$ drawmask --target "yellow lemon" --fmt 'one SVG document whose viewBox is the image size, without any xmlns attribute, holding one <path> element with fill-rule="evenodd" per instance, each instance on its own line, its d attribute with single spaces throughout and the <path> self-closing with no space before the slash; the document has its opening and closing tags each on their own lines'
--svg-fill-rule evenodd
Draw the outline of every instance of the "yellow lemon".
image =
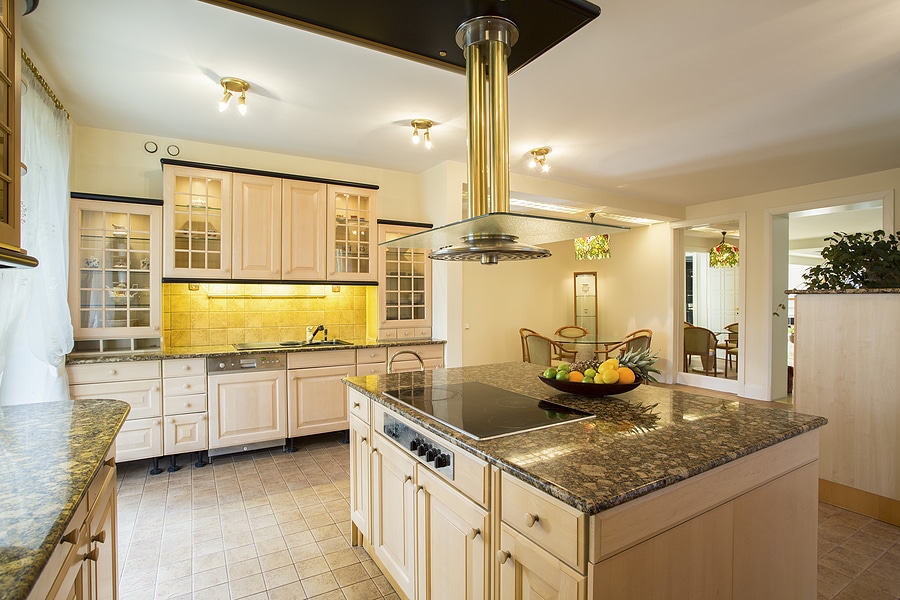
<svg viewBox="0 0 900 600">
<path fill-rule="evenodd" d="M 610 368 L 602 371 L 599 375 L 603 383 L 607 384 L 611 384 L 619 382 L 619 374 L 618 369 L 614 369 Z"/>
</svg>

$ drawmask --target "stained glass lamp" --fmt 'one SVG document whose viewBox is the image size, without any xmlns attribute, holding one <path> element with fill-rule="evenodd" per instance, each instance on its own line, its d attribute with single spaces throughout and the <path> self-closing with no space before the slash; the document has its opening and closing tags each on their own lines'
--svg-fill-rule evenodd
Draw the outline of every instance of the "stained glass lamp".
<svg viewBox="0 0 900 600">
<path fill-rule="evenodd" d="M 710 268 L 734 268 L 738 266 L 739 260 L 739 251 L 737 247 L 725 241 L 726 232 L 722 232 L 722 241 L 717 245 L 710 249 L 709 254 L 709 264 Z"/>
<path fill-rule="evenodd" d="M 575 254 L 576 260 L 593 260 L 606 258 L 610 258 L 609 235 L 607 234 L 574 239 Z"/>
</svg>

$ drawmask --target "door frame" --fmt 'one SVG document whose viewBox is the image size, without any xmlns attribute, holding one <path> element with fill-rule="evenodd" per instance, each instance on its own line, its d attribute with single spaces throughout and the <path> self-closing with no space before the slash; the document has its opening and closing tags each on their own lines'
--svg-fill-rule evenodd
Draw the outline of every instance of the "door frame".
<svg viewBox="0 0 900 600">
<path fill-rule="evenodd" d="M 686 308 L 685 301 L 685 258 L 684 229 L 700 225 L 724 221 L 738 221 L 739 238 L 746 241 L 746 212 L 736 212 L 669 223 L 673 234 L 673 251 L 672 260 L 673 280 L 671 304 L 677 317 L 672 319 L 669 354 L 672 358 L 669 364 L 669 371 L 666 375 L 666 379 L 675 383 L 742 395 L 744 384 L 745 360 L 738 360 L 737 380 L 731 380 L 692 373 L 682 372 L 683 356 L 683 325 Z M 746 311 L 746 271 L 743 255 L 738 267 L 738 306 L 740 310 L 737 319 L 739 326 L 739 347 L 743 344 L 745 329 L 744 323 Z"/>
</svg>

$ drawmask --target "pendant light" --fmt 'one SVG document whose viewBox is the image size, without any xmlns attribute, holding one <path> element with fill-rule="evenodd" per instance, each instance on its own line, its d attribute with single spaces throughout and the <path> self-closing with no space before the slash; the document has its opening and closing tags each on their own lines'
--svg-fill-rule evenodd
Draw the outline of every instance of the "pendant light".
<svg viewBox="0 0 900 600">
<path fill-rule="evenodd" d="M 723 230 L 721 242 L 709 250 L 709 264 L 710 268 L 734 268 L 738 266 L 739 260 L 739 252 L 737 247 L 725 241 L 726 234 Z"/>
</svg>

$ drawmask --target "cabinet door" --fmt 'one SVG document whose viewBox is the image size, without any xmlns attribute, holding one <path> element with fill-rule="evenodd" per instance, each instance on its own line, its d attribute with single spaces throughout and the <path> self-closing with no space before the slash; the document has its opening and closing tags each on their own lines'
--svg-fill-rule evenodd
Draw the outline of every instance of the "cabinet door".
<svg viewBox="0 0 900 600">
<path fill-rule="evenodd" d="M 415 598 L 415 500 L 416 488 L 414 484 L 415 460 L 404 454 L 383 436 L 375 435 L 375 451 L 372 455 L 372 544 L 376 554 L 407 598 Z"/>
<path fill-rule="evenodd" d="M 376 192 L 372 190 L 340 186 L 328 186 L 328 205 L 329 225 L 327 235 L 327 244 L 329 251 L 327 258 L 327 276 L 329 280 L 346 281 L 377 281 L 377 259 L 375 251 L 377 246 L 374 227 L 376 216 Z"/>
<path fill-rule="evenodd" d="M 3 131 L 3 142 L 0 146 L 0 244 L 17 249 L 20 244 L 20 152 L 21 128 L 20 105 L 20 64 L 19 44 L 16 40 L 16 23 L 23 7 L 17 2 L 0 2 L 0 43 L 5 50 L 0 55 L 0 104 L 0 127 Z"/>
<path fill-rule="evenodd" d="M 117 533 L 116 488 L 116 472 L 113 468 L 107 474 L 99 495 L 92 507 L 88 519 L 88 527 L 90 532 L 89 553 L 85 561 L 90 571 L 89 579 L 91 592 L 90 597 L 98 599 L 109 598 L 117 598 Z"/>
<path fill-rule="evenodd" d="M 200 451 L 208 449 L 208 426 L 206 413 L 193 413 L 166 417 L 163 426 L 163 444 L 164 454 L 171 455 Z"/>
<path fill-rule="evenodd" d="M 348 405 L 347 394 L 349 388 L 341 382 L 342 378 L 356 375 L 356 365 L 294 369 L 288 370 L 288 436 L 292 437 L 337 431 L 348 429 Z"/>
<path fill-rule="evenodd" d="M 209 377 L 208 390 L 209 430 L 209 448 L 220 448 L 249 443 L 287 438 L 287 400 L 285 392 L 285 371 L 261 371 L 257 372 L 240 372 Z"/>
<path fill-rule="evenodd" d="M 56 600 L 89 600 L 90 596 L 90 569 L 86 562 L 90 543 L 89 528 L 85 522 L 80 529 L 77 543 L 77 551 L 70 553 L 59 574 L 51 592 L 41 599 Z M 39 600 L 37 597 L 29 596 L 29 600 Z"/>
<path fill-rule="evenodd" d="M 280 178 L 267 177 L 234 173 L 233 178 L 232 215 L 232 262 L 234 278 L 281 279 L 282 246 L 282 183 Z"/>
<path fill-rule="evenodd" d="M 417 328 L 431 328 L 431 261 L 428 257 L 428 250 L 419 248 L 393 248 L 379 247 L 379 329 L 408 329 L 414 336 Z M 379 243 L 390 241 L 425 229 L 417 227 L 380 224 L 378 229 L 379 235 Z"/>
<path fill-rule="evenodd" d="M 500 548 L 497 553 L 500 600 L 515 600 L 537 598 L 548 600 L 555 599 L 584 600 L 586 596 L 586 579 L 547 552 L 510 528 L 505 523 L 501 525 Z"/>
<path fill-rule="evenodd" d="M 231 212 L 231 195 L 232 173 L 171 165 L 164 165 L 164 219 L 165 225 L 164 264 L 163 277 L 231 278 L 231 237 L 232 233 Z"/>
<path fill-rule="evenodd" d="M 285 280 L 326 280 L 327 207 L 326 184 L 286 179 L 282 183 L 282 232 L 281 277 Z"/>
<path fill-rule="evenodd" d="M 134 420 L 126 420 L 116 438 L 116 453 L 118 461 L 126 461 L 162 456 L 162 421 L 160 417 Z"/>
<path fill-rule="evenodd" d="M 370 476 L 370 463 L 371 447 L 369 425 L 351 414 L 349 432 L 351 453 L 350 458 L 350 497 L 351 519 L 354 530 L 352 534 L 352 545 L 360 545 L 360 535 L 371 541 L 370 520 L 371 495 Z"/>
<path fill-rule="evenodd" d="M 110 337 L 160 337 L 161 295 L 160 261 L 162 210 L 160 206 L 131 204 L 124 202 L 102 201 L 73 198 L 70 204 L 69 233 L 71 246 L 69 268 L 69 303 L 75 339 L 94 339 Z"/>
<path fill-rule="evenodd" d="M 417 495 L 417 521 L 418 597 L 434 600 L 483 599 L 488 597 L 488 573 L 486 536 L 491 529 L 487 511 L 479 507 L 445 483 L 437 476 L 419 466 L 417 470 L 417 482 L 421 488 Z"/>
</svg>

